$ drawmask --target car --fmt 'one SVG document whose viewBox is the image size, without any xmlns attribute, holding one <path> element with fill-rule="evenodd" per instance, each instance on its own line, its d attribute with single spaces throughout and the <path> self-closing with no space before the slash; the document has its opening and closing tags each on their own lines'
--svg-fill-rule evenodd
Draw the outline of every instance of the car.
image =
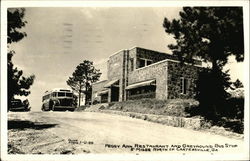
<svg viewBox="0 0 250 161">
<path fill-rule="evenodd" d="M 28 100 L 24 100 L 22 103 L 22 100 L 18 99 L 15 99 L 11 100 L 11 102 L 10 109 L 8 110 L 13 111 L 30 111 L 30 108 Z"/>
</svg>

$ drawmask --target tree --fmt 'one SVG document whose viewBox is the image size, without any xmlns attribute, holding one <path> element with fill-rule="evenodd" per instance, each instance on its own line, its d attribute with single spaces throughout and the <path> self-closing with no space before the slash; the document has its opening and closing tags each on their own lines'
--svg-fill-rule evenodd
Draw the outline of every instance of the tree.
<svg viewBox="0 0 250 161">
<path fill-rule="evenodd" d="M 24 8 L 16 9 L 16 8 L 14 9 L 10 8 L 9 10 L 8 8 L 7 18 L 8 22 L 7 26 L 8 34 L 7 40 L 8 44 L 15 42 L 17 42 L 21 40 L 22 39 L 28 35 L 24 32 L 20 31 L 21 28 L 25 27 L 25 26 L 27 23 L 28 22 L 23 20 L 25 14 L 25 10 Z"/>
<path fill-rule="evenodd" d="M 225 114 L 225 108 L 226 100 L 230 95 L 226 90 L 226 88 L 228 88 L 231 86 L 230 77 L 227 70 L 227 72 L 223 72 L 219 70 L 215 72 L 211 70 L 204 70 L 199 73 L 199 77 L 196 83 L 196 92 L 197 90 L 196 98 L 200 103 L 200 114 L 207 117 L 207 118 L 215 120 Z"/>
<path fill-rule="evenodd" d="M 177 55 L 182 62 L 185 60 L 192 64 L 194 58 L 198 58 L 205 62 L 211 62 L 212 66 L 210 70 L 204 70 L 200 75 L 200 80 L 198 80 L 197 97 L 201 105 L 206 106 L 210 106 L 210 110 L 215 109 L 212 113 L 217 113 L 217 110 L 222 104 L 228 96 L 226 89 L 230 87 L 231 84 L 229 76 L 226 72 L 222 72 L 222 68 L 227 63 L 229 55 L 235 55 L 237 61 L 244 61 L 244 55 L 243 20 L 243 12 L 242 7 L 184 7 L 182 11 L 179 12 L 180 18 L 178 19 L 169 20 L 165 18 L 162 26 L 165 28 L 165 32 L 173 35 L 176 40 L 176 44 L 171 44 L 167 46 L 172 50 L 174 55 Z M 208 108 L 206 112 L 209 112 Z"/>
<path fill-rule="evenodd" d="M 93 62 L 86 60 L 85 60 L 77 66 L 71 77 L 67 80 L 67 84 L 72 88 L 72 90 L 78 93 L 79 97 L 78 96 L 79 105 L 80 107 L 80 103 L 81 93 L 84 93 L 85 95 L 85 105 L 91 97 L 92 88 L 91 86 L 94 82 L 98 81 L 101 75 L 100 70 L 98 70 L 93 66 Z"/>
<path fill-rule="evenodd" d="M 15 95 L 23 96 L 27 96 L 31 93 L 30 92 L 29 90 L 34 81 L 35 77 L 36 76 L 32 75 L 27 77 L 21 76 L 23 75 L 23 71 L 18 69 L 16 66 L 15 68 L 12 59 L 13 55 L 14 57 L 15 51 L 11 50 L 8 53 L 7 58 L 8 64 L 7 62 L 8 74 L 8 85 L 7 83 L 8 89 L 8 110 L 11 106 L 11 100 L 13 100 Z M 27 22 L 23 20 L 25 9 L 8 9 L 7 19 L 8 21 L 8 26 L 7 30 L 8 34 L 7 40 L 8 38 L 8 46 L 12 43 L 17 42 L 24 38 L 24 37 L 28 35 L 24 32 L 20 31 L 21 28 L 24 27 Z"/>
<path fill-rule="evenodd" d="M 170 44 L 169 47 L 173 52 L 173 54 L 183 57 L 188 58 L 190 62 L 194 57 L 198 57 L 205 61 L 212 62 L 212 69 L 217 68 L 222 66 L 227 63 L 227 59 L 229 55 L 235 55 L 237 61 L 243 61 L 244 59 L 243 19 L 243 12 L 242 7 L 184 7 L 182 11 L 179 13 L 180 17 L 178 20 L 174 19 L 170 22 L 166 17 L 164 20 L 163 26 L 168 34 L 173 34 L 176 40 L 177 44 Z"/>
<path fill-rule="evenodd" d="M 233 83 L 234 87 L 237 88 L 243 88 L 243 86 L 242 82 L 238 79 L 234 82 Z"/>
<path fill-rule="evenodd" d="M 11 60 L 11 59 L 13 55 L 13 51 L 8 54 L 8 101 L 10 101 L 15 98 L 13 97 L 16 95 L 24 96 L 28 96 L 30 93 L 29 89 L 32 84 L 33 84 L 35 78 L 34 74 L 28 77 L 21 76 L 23 75 L 23 71 L 22 70 L 18 70 L 14 65 Z M 9 105 L 11 105 L 10 103 Z"/>
</svg>

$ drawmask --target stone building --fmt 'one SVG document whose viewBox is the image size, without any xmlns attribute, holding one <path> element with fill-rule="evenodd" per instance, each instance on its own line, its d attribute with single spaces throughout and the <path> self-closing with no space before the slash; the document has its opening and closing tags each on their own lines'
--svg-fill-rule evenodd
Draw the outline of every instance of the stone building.
<svg viewBox="0 0 250 161">
<path fill-rule="evenodd" d="M 108 71 L 107 80 L 97 82 L 92 85 L 92 103 L 100 102 L 101 103 L 108 102 L 123 101 L 144 98 L 168 99 L 179 98 L 190 98 L 194 97 L 195 80 L 197 80 L 198 72 L 201 68 L 201 61 L 195 61 L 194 65 L 188 64 L 180 64 L 177 57 L 172 55 L 155 51 L 137 47 L 135 47 L 127 50 L 122 50 L 110 56 L 108 62 Z"/>
</svg>

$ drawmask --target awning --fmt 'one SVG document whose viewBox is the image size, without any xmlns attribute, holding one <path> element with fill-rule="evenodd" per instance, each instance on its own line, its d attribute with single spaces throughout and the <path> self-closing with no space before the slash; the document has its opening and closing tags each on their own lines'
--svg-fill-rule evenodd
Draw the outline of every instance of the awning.
<svg viewBox="0 0 250 161">
<path fill-rule="evenodd" d="M 109 90 L 104 90 L 97 93 L 98 96 L 105 94 L 107 94 Z"/>
<path fill-rule="evenodd" d="M 105 85 L 103 86 L 106 88 L 110 88 L 111 86 L 119 81 L 119 79 L 115 79 L 115 80 L 110 81 Z"/>
<path fill-rule="evenodd" d="M 153 80 L 150 80 L 142 82 L 136 83 L 129 85 L 125 88 L 126 90 L 140 87 L 144 86 L 155 85 L 156 85 L 155 82 L 154 78 Z"/>
</svg>

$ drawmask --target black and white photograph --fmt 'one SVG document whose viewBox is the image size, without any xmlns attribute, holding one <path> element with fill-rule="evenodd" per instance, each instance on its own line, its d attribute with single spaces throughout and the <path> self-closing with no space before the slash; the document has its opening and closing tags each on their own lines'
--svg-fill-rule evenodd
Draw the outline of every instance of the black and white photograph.
<svg viewBox="0 0 250 161">
<path fill-rule="evenodd" d="M 249 160 L 249 19 L 249 1 L 216 1 L 212 4 L 208 1 L 188 1 L 178 2 L 150 1 L 131 2 L 99 1 L 73 1 L 39 2 L 27 1 L 23 2 L 3 1 L 1 9 L 1 160 L 105 160 Z"/>
</svg>

